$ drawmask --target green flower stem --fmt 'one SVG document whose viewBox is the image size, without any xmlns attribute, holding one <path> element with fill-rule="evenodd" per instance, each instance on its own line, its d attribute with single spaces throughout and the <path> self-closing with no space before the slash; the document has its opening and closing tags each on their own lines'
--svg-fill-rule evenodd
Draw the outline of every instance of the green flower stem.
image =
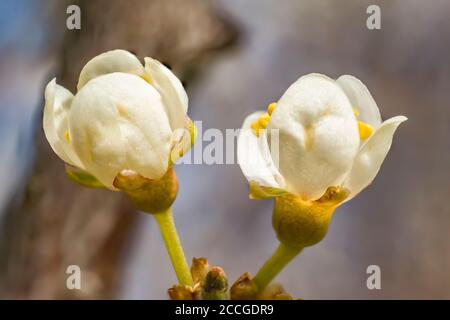
<svg viewBox="0 0 450 320">
<path fill-rule="evenodd" d="M 263 291 L 267 286 L 283 269 L 286 265 L 302 251 L 302 248 L 298 248 L 287 246 L 282 243 L 280 243 L 276 250 L 268 260 L 264 264 L 253 279 L 253 280 L 257 287 L 259 293 Z"/>
<path fill-rule="evenodd" d="M 158 225 L 164 242 L 167 250 L 180 285 L 192 286 L 193 282 L 189 267 L 184 254 L 179 237 L 176 230 L 172 213 L 172 209 L 170 208 L 165 211 L 153 214 L 156 220 Z"/>
</svg>

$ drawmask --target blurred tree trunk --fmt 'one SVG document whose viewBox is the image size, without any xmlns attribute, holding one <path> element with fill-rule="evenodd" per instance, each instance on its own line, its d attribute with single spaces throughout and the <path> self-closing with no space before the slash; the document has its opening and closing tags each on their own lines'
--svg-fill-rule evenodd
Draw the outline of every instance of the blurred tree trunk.
<svg viewBox="0 0 450 320">
<path fill-rule="evenodd" d="M 111 298 L 115 297 L 124 245 L 132 230 L 136 214 L 120 194 L 103 190 L 86 189 L 73 184 L 65 177 L 63 163 L 51 150 L 43 134 L 40 115 L 36 120 L 37 125 L 36 144 L 37 149 L 35 163 L 24 190 L 20 191 L 6 214 L 0 245 L 0 297 L 31 299 Z M 114 1 L 100 0 L 92 1 L 86 0 L 77 2 L 81 9 L 81 30 L 67 31 L 63 42 L 57 79 L 59 83 L 75 92 L 78 74 L 85 63 L 97 54 L 111 49 L 122 48 L 133 52 L 140 58 L 152 56 L 170 65 L 175 73 L 183 79 L 192 73 L 207 54 L 223 48 L 234 41 L 236 33 L 231 24 L 208 1 L 194 0 L 142 0 Z M 67 290 L 66 285 L 66 270 L 69 265 L 77 265 L 82 269 L 81 290 Z M 57 10 L 65 14 L 65 5 Z"/>
</svg>

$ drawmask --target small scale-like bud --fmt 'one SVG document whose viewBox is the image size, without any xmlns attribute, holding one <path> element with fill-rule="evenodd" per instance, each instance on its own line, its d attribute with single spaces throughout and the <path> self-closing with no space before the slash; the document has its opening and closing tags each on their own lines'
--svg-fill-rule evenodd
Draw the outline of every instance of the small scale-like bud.
<svg viewBox="0 0 450 320">
<path fill-rule="evenodd" d="M 227 300 L 229 296 L 228 293 L 228 283 L 226 275 L 222 268 L 216 266 L 211 268 L 204 279 L 202 287 L 202 292 L 201 296 L 203 300 Z"/>
<path fill-rule="evenodd" d="M 284 245 L 297 248 L 303 248 L 314 245 L 322 240 L 325 236 L 335 208 L 347 197 L 349 193 L 347 189 L 336 187 L 330 187 L 324 195 L 319 199 L 315 201 L 305 201 L 295 195 L 289 194 L 281 196 L 276 198 L 273 213 L 272 223 L 278 238 Z"/>
<path fill-rule="evenodd" d="M 193 258 L 191 268 L 191 273 L 194 283 L 201 283 L 206 276 L 207 273 L 210 268 L 207 258 L 201 257 L 199 258 Z"/>
<path fill-rule="evenodd" d="M 178 181 L 175 172 L 173 168 L 169 168 L 166 174 L 160 180 L 151 180 L 145 178 L 133 171 L 129 170 L 122 170 L 117 176 L 114 181 L 114 186 L 124 192 L 130 201 L 138 210 L 149 213 L 155 213 L 162 212 L 170 208 L 175 200 L 178 190 Z"/>
<path fill-rule="evenodd" d="M 171 300 L 194 300 L 194 291 L 192 287 L 188 286 L 178 285 L 174 285 L 174 286 L 168 289 L 168 294 Z"/>
<path fill-rule="evenodd" d="M 252 300 L 256 299 L 257 294 L 258 290 L 256 284 L 252 280 L 252 276 L 247 272 L 238 278 L 232 286 L 230 290 L 230 296 L 231 300 Z"/>
</svg>

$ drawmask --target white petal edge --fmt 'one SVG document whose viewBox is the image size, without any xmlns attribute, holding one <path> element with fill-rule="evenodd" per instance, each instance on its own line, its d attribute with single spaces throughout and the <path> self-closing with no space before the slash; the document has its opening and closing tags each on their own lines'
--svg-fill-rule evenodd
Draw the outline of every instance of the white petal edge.
<svg viewBox="0 0 450 320">
<path fill-rule="evenodd" d="M 379 109 L 375 101 L 367 87 L 358 79 L 356 77 L 349 75 L 341 75 L 336 81 L 345 93 L 349 99 L 353 107 L 357 109 L 359 113 L 359 120 L 369 124 L 375 128 L 379 127 L 382 121 Z"/>
<path fill-rule="evenodd" d="M 185 118 L 188 108 L 188 97 L 184 88 L 179 79 L 170 70 L 157 60 L 147 57 L 145 59 L 145 70 L 146 76 L 150 78 L 151 84 L 161 94 L 166 113 L 169 119 L 172 131 L 184 127 L 185 123 Z"/>
<path fill-rule="evenodd" d="M 66 140 L 65 133 L 68 132 L 68 117 L 72 101 L 74 97 L 70 91 L 61 86 L 56 83 L 56 79 L 54 77 L 47 85 L 45 91 L 45 102 L 43 118 L 43 125 L 44 133 L 52 149 L 61 159 L 67 163 L 82 169 L 84 168 L 81 162 L 70 143 Z"/>
<path fill-rule="evenodd" d="M 136 56 L 125 50 L 117 49 L 115 50 L 107 51 L 95 57 L 86 63 L 80 73 L 77 89 L 79 90 L 90 80 L 101 75 L 117 72 L 130 73 L 140 76 L 144 74 L 144 67 Z"/>
<path fill-rule="evenodd" d="M 256 137 L 250 125 L 265 113 L 261 111 L 251 114 L 246 118 L 238 136 L 237 159 L 243 173 L 249 182 L 255 182 L 260 186 L 280 189 L 284 189 L 284 180 L 278 171 L 272 160 L 267 140 L 267 130 L 260 130 L 260 137 Z"/>
<path fill-rule="evenodd" d="M 408 119 L 404 116 L 397 116 L 384 121 L 381 125 L 365 143 L 361 147 L 355 159 L 352 167 L 347 177 L 342 184 L 351 191 L 350 195 L 344 202 L 348 201 L 354 197 L 371 183 L 376 176 L 392 144 L 393 137 L 396 130 L 401 123 Z"/>
</svg>

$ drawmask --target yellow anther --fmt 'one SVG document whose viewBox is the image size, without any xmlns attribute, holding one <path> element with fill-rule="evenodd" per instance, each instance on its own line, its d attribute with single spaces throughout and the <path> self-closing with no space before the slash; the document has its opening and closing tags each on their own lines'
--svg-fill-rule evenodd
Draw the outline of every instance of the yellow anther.
<svg viewBox="0 0 450 320">
<path fill-rule="evenodd" d="M 269 115 L 271 115 L 275 109 L 277 105 L 277 103 L 273 102 L 272 104 L 271 102 L 268 106 L 267 111 Z"/>
<path fill-rule="evenodd" d="M 70 137 L 69 132 L 67 129 L 64 134 L 64 138 L 65 138 L 67 142 L 70 142 Z"/>
<path fill-rule="evenodd" d="M 251 126 L 252 129 L 254 133 L 258 138 L 259 136 L 259 132 L 260 128 L 258 123 L 258 119 L 257 121 L 253 122 Z"/>
<path fill-rule="evenodd" d="M 373 130 L 372 126 L 371 126 L 368 124 L 361 121 L 358 121 L 358 125 L 359 135 L 361 140 L 366 140 L 372 134 Z"/>
<path fill-rule="evenodd" d="M 268 113 L 265 113 L 252 123 L 251 127 L 257 137 L 259 137 L 259 134 L 261 129 L 265 129 L 268 125 L 269 124 L 270 116 Z"/>
<path fill-rule="evenodd" d="M 364 122 L 360 121 L 358 121 L 358 125 L 359 135 L 361 140 L 366 140 L 372 134 L 373 130 L 372 126 Z M 353 108 L 353 112 L 355 116 L 355 117 L 357 120 L 360 114 L 359 111 L 355 108 Z"/>
<path fill-rule="evenodd" d="M 259 118 L 258 123 L 261 128 L 266 128 L 268 126 L 270 118 L 270 115 L 266 113 L 267 114 L 265 114 Z"/>
<path fill-rule="evenodd" d="M 272 103 L 270 104 L 269 104 L 267 109 L 267 113 L 265 113 L 252 123 L 251 127 L 257 137 L 259 137 L 260 130 L 263 129 L 267 128 L 268 125 L 270 120 L 270 116 L 276 107 L 277 103 Z"/>
</svg>

